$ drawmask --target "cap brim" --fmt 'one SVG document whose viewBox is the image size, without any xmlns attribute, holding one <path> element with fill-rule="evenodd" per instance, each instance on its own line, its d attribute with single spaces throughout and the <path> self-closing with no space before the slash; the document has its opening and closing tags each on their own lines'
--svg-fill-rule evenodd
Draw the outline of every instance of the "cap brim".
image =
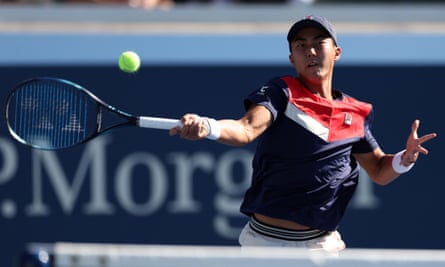
<svg viewBox="0 0 445 267">
<path fill-rule="evenodd" d="M 317 28 L 323 31 L 336 41 L 335 40 L 335 39 L 323 25 L 318 22 L 314 20 L 302 20 L 304 21 L 300 21 L 294 24 L 290 30 L 287 37 L 288 42 L 294 41 L 295 37 L 299 31 L 305 28 Z"/>
</svg>

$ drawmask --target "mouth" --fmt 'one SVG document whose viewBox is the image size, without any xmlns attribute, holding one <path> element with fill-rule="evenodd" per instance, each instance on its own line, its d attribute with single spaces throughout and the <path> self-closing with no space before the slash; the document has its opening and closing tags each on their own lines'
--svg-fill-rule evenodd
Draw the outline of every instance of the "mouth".
<svg viewBox="0 0 445 267">
<path fill-rule="evenodd" d="M 309 67 L 309 68 L 318 66 L 318 63 L 315 61 L 310 62 L 307 66 Z"/>
</svg>

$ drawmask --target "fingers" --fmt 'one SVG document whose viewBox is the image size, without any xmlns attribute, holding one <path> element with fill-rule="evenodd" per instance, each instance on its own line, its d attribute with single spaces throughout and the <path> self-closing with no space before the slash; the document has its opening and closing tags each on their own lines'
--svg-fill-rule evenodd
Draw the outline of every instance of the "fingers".
<svg viewBox="0 0 445 267">
<path fill-rule="evenodd" d="M 419 127 L 420 123 L 420 121 L 418 120 L 414 120 L 413 124 L 412 122 L 411 131 L 411 135 L 416 138 L 417 136 L 417 131 Z"/>
<path fill-rule="evenodd" d="M 407 142 L 406 149 L 407 153 L 412 160 L 414 161 L 418 158 L 418 153 L 421 153 L 426 155 L 428 154 L 428 150 L 422 146 L 422 144 L 436 137 L 438 135 L 435 133 L 431 133 L 418 137 L 418 135 L 417 131 L 420 125 L 420 121 L 419 120 L 415 120 L 412 125 L 411 128 L 411 132 Z"/>
<path fill-rule="evenodd" d="M 438 135 L 435 133 L 429 133 L 431 134 L 427 134 L 419 138 L 418 139 L 420 143 L 423 143 L 432 139 L 436 137 Z"/>
<path fill-rule="evenodd" d="M 177 127 L 170 129 L 169 134 L 173 136 L 174 135 L 179 135 L 183 138 L 190 140 L 196 140 L 205 137 L 208 133 L 203 121 L 201 117 L 195 114 L 185 114 L 181 119 L 182 126 L 181 127 Z"/>
<path fill-rule="evenodd" d="M 175 128 L 173 128 L 169 130 L 169 134 L 170 136 L 174 136 L 174 135 L 178 134 L 178 130 L 176 126 Z"/>
<path fill-rule="evenodd" d="M 438 135 L 435 133 L 431 133 L 426 135 L 425 135 L 417 139 L 419 144 L 417 150 L 417 152 L 421 153 L 425 155 L 427 155 L 429 153 L 427 149 L 420 145 L 436 137 Z"/>
<path fill-rule="evenodd" d="M 411 130 L 411 137 L 416 141 L 418 146 L 420 147 L 420 145 L 436 137 L 438 135 L 435 133 L 431 133 L 418 137 L 417 131 L 420 125 L 420 121 L 419 120 L 415 120 L 412 125 Z M 425 149 L 424 149 L 425 151 L 427 150 Z M 421 152 L 420 150 L 419 152 Z"/>
</svg>

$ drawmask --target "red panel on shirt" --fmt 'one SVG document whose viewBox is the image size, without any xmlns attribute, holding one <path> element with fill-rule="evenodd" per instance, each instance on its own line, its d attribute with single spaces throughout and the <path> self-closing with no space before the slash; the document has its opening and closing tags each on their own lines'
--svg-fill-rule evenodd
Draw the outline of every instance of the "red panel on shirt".
<svg viewBox="0 0 445 267">
<path fill-rule="evenodd" d="M 371 110 L 372 106 L 368 103 L 359 101 L 357 99 L 343 95 L 341 98 L 330 101 L 315 95 L 311 92 L 298 80 L 291 76 L 281 77 L 288 84 L 289 98 L 289 102 L 307 115 L 314 119 L 325 127 L 329 129 L 328 141 L 331 142 L 350 138 L 363 137 L 364 135 L 365 120 Z"/>
</svg>

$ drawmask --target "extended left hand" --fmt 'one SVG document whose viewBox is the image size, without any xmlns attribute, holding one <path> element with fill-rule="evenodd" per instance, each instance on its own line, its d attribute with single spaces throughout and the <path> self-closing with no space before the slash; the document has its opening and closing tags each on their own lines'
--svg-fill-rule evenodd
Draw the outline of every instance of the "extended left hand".
<svg viewBox="0 0 445 267">
<path fill-rule="evenodd" d="M 406 166 L 410 165 L 416 161 L 420 153 L 424 154 L 424 155 L 428 154 L 428 150 L 422 146 L 423 143 L 432 139 L 438 135 L 435 133 L 431 133 L 418 137 L 417 131 L 420 124 L 420 120 L 415 120 L 411 127 L 411 132 L 407 140 L 406 146 L 406 150 L 402 158 L 402 164 Z"/>
</svg>

